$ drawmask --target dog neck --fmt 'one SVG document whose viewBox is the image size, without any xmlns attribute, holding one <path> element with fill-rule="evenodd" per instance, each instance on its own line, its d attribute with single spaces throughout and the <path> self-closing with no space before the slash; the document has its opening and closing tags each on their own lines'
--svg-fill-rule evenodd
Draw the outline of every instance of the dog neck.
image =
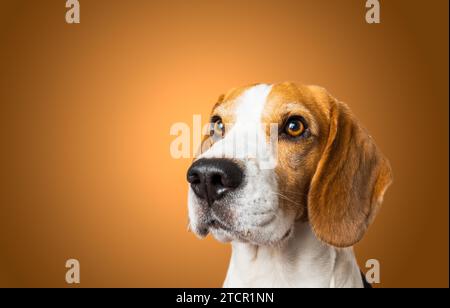
<svg viewBox="0 0 450 308">
<path fill-rule="evenodd" d="M 232 242 L 232 254 L 226 278 L 224 283 L 224 287 L 330 287 L 363 287 L 360 272 L 352 248 L 338 249 L 320 242 L 314 234 L 309 224 L 304 222 L 297 222 L 292 235 L 282 243 L 275 246 L 258 246 L 253 244 L 238 242 Z"/>
</svg>

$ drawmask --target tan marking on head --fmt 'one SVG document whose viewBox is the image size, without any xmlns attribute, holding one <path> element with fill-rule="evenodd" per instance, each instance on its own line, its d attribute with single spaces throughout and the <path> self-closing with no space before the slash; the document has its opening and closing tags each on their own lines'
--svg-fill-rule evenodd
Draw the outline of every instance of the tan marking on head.
<svg viewBox="0 0 450 308">
<path fill-rule="evenodd" d="M 277 123 L 281 131 L 286 120 L 293 116 L 300 116 L 305 119 L 308 129 L 307 133 L 312 135 L 308 138 L 298 138 L 294 141 L 286 136 L 280 136 L 278 147 L 278 164 L 275 170 L 278 178 L 279 192 L 285 197 L 281 197 L 280 204 L 285 207 L 296 207 L 298 217 L 306 218 L 307 194 L 310 182 L 313 176 L 328 134 L 330 97 L 325 90 L 319 87 L 298 85 L 290 82 L 286 82 L 273 85 L 272 90 L 268 97 L 263 114 L 263 120 L 264 124 Z"/>
<path fill-rule="evenodd" d="M 317 236 L 326 243 L 341 247 L 349 246 L 359 241 L 374 217 L 381 203 L 384 192 L 391 182 L 391 171 L 389 163 L 376 146 L 372 138 L 351 113 L 348 107 L 334 98 L 323 88 L 316 86 L 304 86 L 291 83 L 282 83 L 273 86 L 264 111 L 264 122 L 282 125 L 287 118 L 294 115 L 303 117 L 311 131 L 311 137 L 294 139 L 280 137 L 278 145 L 278 164 L 276 169 L 282 205 L 286 207 L 297 207 L 298 217 L 309 220 Z"/>
</svg>

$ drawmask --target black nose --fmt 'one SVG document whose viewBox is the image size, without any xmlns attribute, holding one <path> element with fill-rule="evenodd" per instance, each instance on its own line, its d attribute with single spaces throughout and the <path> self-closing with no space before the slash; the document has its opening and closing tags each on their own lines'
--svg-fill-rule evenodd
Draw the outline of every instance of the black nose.
<svg viewBox="0 0 450 308">
<path fill-rule="evenodd" d="M 207 201 L 210 206 L 217 200 L 223 197 L 227 192 L 235 189 L 242 183 L 243 173 L 240 167 L 235 163 L 228 159 L 213 158 L 209 159 L 200 159 L 193 163 L 187 173 L 187 179 L 191 186 L 194 192 L 198 197 Z"/>
</svg>

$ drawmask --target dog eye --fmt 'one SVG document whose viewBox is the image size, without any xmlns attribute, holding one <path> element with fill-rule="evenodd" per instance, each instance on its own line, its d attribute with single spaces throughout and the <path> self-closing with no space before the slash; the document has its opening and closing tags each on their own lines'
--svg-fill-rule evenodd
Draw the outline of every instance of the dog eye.
<svg viewBox="0 0 450 308">
<path fill-rule="evenodd" d="M 302 135 L 305 131 L 306 127 L 304 123 L 304 121 L 302 121 L 301 117 L 292 117 L 287 120 L 287 121 L 284 127 L 284 132 L 288 135 L 292 137 L 298 137 Z"/>
<path fill-rule="evenodd" d="M 210 135 L 211 136 L 221 136 L 223 137 L 225 133 L 225 126 L 220 118 L 216 117 L 218 118 L 213 118 L 211 122 Z"/>
</svg>

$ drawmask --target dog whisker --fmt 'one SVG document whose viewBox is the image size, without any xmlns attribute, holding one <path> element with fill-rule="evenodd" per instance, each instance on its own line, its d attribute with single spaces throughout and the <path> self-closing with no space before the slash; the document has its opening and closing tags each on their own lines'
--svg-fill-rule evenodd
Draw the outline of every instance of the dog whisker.
<svg viewBox="0 0 450 308">
<path fill-rule="evenodd" d="M 286 201 L 290 202 L 291 205 L 296 205 L 299 203 L 282 194 L 278 192 L 271 191 L 268 193 L 270 193 L 274 194 L 278 196 L 282 199 Z"/>
</svg>

